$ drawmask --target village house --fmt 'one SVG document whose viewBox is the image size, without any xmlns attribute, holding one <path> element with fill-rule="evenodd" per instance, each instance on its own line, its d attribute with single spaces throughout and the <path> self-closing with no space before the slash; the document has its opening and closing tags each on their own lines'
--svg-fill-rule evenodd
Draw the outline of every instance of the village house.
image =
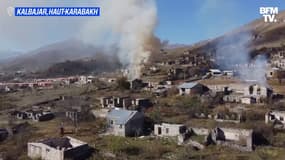
<svg viewBox="0 0 285 160">
<path fill-rule="evenodd" d="M 108 113 L 110 110 L 111 109 L 100 108 L 102 109 L 95 109 L 91 111 L 91 112 L 95 118 L 106 118 Z"/>
<path fill-rule="evenodd" d="M 254 97 L 248 96 L 244 96 L 240 98 L 240 102 L 243 104 L 252 104 L 256 103 L 256 98 Z"/>
<path fill-rule="evenodd" d="M 31 119 L 35 121 L 46 121 L 50 120 L 54 118 L 54 114 L 52 112 L 48 111 L 36 110 L 37 111 L 33 110 L 28 110 L 24 112 L 27 114 L 27 115 L 29 119 Z"/>
<path fill-rule="evenodd" d="M 285 123 L 285 111 L 270 111 L 266 113 L 265 116 L 265 123 L 267 124 L 271 122 L 272 123 L 280 123 L 284 125 Z"/>
<path fill-rule="evenodd" d="M 137 111 L 125 110 L 126 109 L 113 108 L 107 115 L 107 120 L 109 128 L 109 133 L 113 134 L 117 136 L 138 136 L 142 134 L 143 132 L 144 117 L 143 113 Z"/>
<path fill-rule="evenodd" d="M 179 91 L 179 95 L 198 95 L 196 94 L 200 95 L 208 91 L 209 89 L 205 86 L 199 83 L 195 82 L 186 82 L 178 86 Z"/>
<path fill-rule="evenodd" d="M 274 54 L 271 54 L 271 58 L 270 62 L 273 67 L 282 68 L 280 69 L 285 69 L 285 51 L 283 50 L 281 51 L 279 51 Z"/>
<path fill-rule="evenodd" d="M 234 71 L 230 70 L 224 70 L 223 73 L 224 76 L 229 77 L 233 77 L 234 75 Z"/>
<path fill-rule="evenodd" d="M 79 106 L 74 106 L 72 107 L 65 112 L 66 117 L 70 119 L 75 122 L 76 121 L 81 120 L 83 117 L 82 112 L 82 108 Z"/>
<path fill-rule="evenodd" d="M 229 85 L 227 84 L 205 84 L 205 86 L 209 88 L 209 90 L 213 93 L 224 92 L 228 92 L 229 90 Z"/>
<path fill-rule="evenodd" d="M 112 107 L 122 108 L 126 109 L 131 106 L 132 102 L 131 98 L 127 96 L 118 97 L 112 96 L 108 97 L 101 97 L 100 99 L 100 103 L 103 109 L 104 108 L 114 108 Z"/>
<path fill-rule="evenodd" d="M 178 136 L 185 133 L 187 129 L 186 126 L 185 126 L 181 124 L 175 124 L 163 123 L 161 124 L 155 124 L 154 127 L 154 135 L 164 137 L 173 137 Z"/>
<path fill-rule="evenodd" d="M 251 84 L 253 85 L 248 85 L 248 86 L 244 88 L 244 96 L 249 97 L 247 96 L 253 97 L 255 98 L 257 103 L 262 103 L 264 99 L 268 99 L 272 95 L 273 91 L 270 89 L 268 87 L 256 84 Z"/>
<path fill-rule="evenodd" d="M 179 79 L 186 78 L 186 76 L 185 72 L 182 68 L 178 68 L 172 67 L 174 68 L 169 69 L 167 75 L 168 73 L 168 80 L 174 80 Z"/>
<path fill-rule="evenodd" d="M 243 94 L 237 93 L 229 93 L 231 94 L 227 94 L 223 96 L 223 100 L 224 102 L 233 103 L 240 103 L 241 101 L 242 96 L 243 98 Z"/>
<path fill-rule="evenodd" d="M 132 105 L 139 109 L 142 109 L 147 108 L 152 106 L 152 104 L 150 100 L 151 99 L 145 98 L 136 98 L 132 100 Z"/>
<path fill-rule="evenodd" d="M 252 137 L 253 130 L 242 129 L 226 128 L 220 128 L 216 127 L 218 128 L 213 129 L 207 139 L 211 142 L 218 145 L 222 145 L 225 146 L 242 151 L 251 151 L 253 150 L 253 146 Z"/>
<path fill-rule="evenodd" d="M 138 90 L 143 89 L 143 88 L 148 86 L 148 83 L 143 82 L 143 80 L 139 79 L 135 79 L 130 81 L 129 80 L 130 85 L 130 89 L 134 90 Z"/>
<path fill-rule="evenodd" d="M 218 122 L 225 122 L 236 123 L 240 123 L 243 119 L 242 120 L 242 115 L 241 113 L 237 113 L 231 112 L 233 113 L 218 113 L 214 116 L 214 120 Z"/>
<path fill-rule="evenodd" d="M 87 143 L 81 141 L 71 137 L 62 137 L 60 138 L 50 138 L 38 141 L 39 142 L 30 142 L 27 144 L 28 148 L 27 150 L 28 154 L 28 157 L 35 159 L 37 158 L 45 160 L 55 160 L 76 159 L 87 159 L 90 154 L 90 148 Z"/>
<path fill-rule="evenodd" d="M 46 121 L 50 120 L 54 118 L 54 114 L 52 112 L 48 111 L 44 111 L 39 109 L 40 110 L 31 109 L 30 110 L 22 111 L 15 111 L 10 115 L 17 117 L 15 118 L 23 120 L 26 119 L 30 119 L 36 121 Z"/>
<path fill-rule="evenodd" d="M 222 76 L 223 74 L 221 70 L 217 69 L 211 69 L 209 70 L 210 74 L 210 75 L 215 76 Z"/>
</svg>

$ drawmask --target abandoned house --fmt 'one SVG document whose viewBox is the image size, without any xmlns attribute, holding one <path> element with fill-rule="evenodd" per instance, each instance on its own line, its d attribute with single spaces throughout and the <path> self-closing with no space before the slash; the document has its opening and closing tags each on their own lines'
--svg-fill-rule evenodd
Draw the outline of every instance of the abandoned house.
<svg viewBox="0 0 285 160">
<path fill-rule="evenodd" d="M 227 84 L 205 84 L 205 86 L 207 86 L 212 93 L 225 92 L 223 93 L 228 92 L 229 92 L 229 85 Z"/>
<path fill-rule="evenodd" d="M 223 70 L 223 75 L 227 77 L 233 77 L 234 75 L 234 71 L 230 70 L 225 70 L 224 72 Z"/>
<path fill-rule="evenodd" d="M 185 69 L 180 68 L 176 68 L 172 67 L 174 68 L 169 69 L 167 75 L 168 73 L 168 80 L 173 80 L 186 78 L 186 74 L 184 70 Z"/>
<path fill-rule="evenodd" d="M 240 99 L 242 104 L 252 104 L 256 103 L 256 98 L 255 97 L 247 96 L 242 96 L 244 97 L 240 97 L 242 98 Z"/>
<path fill-rule="evenodd" d="M 143 82 L 143 80 L 139 79 L 135 79 L 131 81 L 129 81 L 130 85 L 130 89 L 134 90 L 138 90 L 143 89 L 143 88 L 148 86 L 148 83 Z"/>
<path fill-rule="evenodd" d="M 217 69 L 211 69 L 209 70 L 210 74 L 210 75 L 215 76 L 222 76 L 223 74 L 221 70 Z"/>
<path fill-rule="evenodd" d="M 31 119 L 35 121 L 46 121 L 50 120 L 54 118 L 54 114 L 52 112 L 48 111 L 36 110 L 37 111 L 33 110 L 28 110 L 24 112 L 26 113 L 28 118 Z"/>
<path fill-rule="evenodd" d="M 130 97 L 127 96 L 123 97 L 101 97 L 100 99 L 100 103 L 103 109 L 104 108 L 111 108 L 115 107 L 128 109 L 127 108 L 132 105 L 131 104 L 132 102 Z"/>
<path fill-rule="evenodd" d="M 74 107 L 76 106 L 72 107 L 65 112 L 66 117 L 72 120 L 73 121 L 77 121 L 82 119 L 83 117 L 82 108 L 78 106 Z"/>
<path fill-rule="evenodd" d="M 280 123 L 284 125 L 285 123 L 285 111 L 270 111 L 266 113 L 265 116 L 265 123 L 268 124 L 269 122 L 276 123 Z"/>
<path fill-rule="evenodd" d="M 178 86 L 179 91 L 179 95 L 193 95 L 197 94 L 200 95 L 208 91 L 209 90 L 208 87 L 205 86 L 199 83 L 195 82 L 188 82 L 184 83 Z"/>
<path fill-rule="evenodd" d="M 115 108 L 108 112 L 108 113 L 106 118 L 109 126 L 109 132 L 112 134 L 119 136 L 137 136 L 141 135 L 143 131 L 144 117 L 143 113 L 136 111 L 127 110 L 123 109 Z"/>
<path fill-rule="evenodd" d="M 139 109 L 142 109 L 147 108 L 152 106 L 152 104 L 150 100 L 151 99 L 145 98 L 137 98 L 132 100 L 132 105 Z"/>
<path fill-rule="evenodd" d="M 234 113 L 235 112 L 231 113 L 218 113 L 214 116 L 214 120 L 218 122 L 227 122 L 236 123 L 240 123 L 243 119 L 242 114 L 238 113 Z"/>
<path fill-rule="evenodd" d="M 154 127 L 154 135 L 158 136 L 167 137 L 167 136 L 171 137 L 178 136 L 185 133 L 187 129 L 186 126 L 185 126 L 181 124 L 175 124 L 163 123 L 161 124 L 155 124 Z"/>
<path fill-rule="evenodd" d="M 264 99 L 266 99 L 270 98 L 273 92 L 272 89 L 270 89 L 267 87 L 256 84 L 252 84 L 254 85 L 248 85 L 248 86 L 244 88 L 244 96 L 250 96 L 256 98 L 256 102 L 259 103 L 263 102 Z"/>
<path fill-rule="evenodd" d="M 36 142 L 29 142 L 27 146 L 28 146 L 28 156 L 33 159 L 37 158 L 45 160 L 54 160 L 75 159 L 87 159 L 90 154 L 90 149 L 87 143 L 81 141 L 74 138 L 68 137 L 63 137 L 59 138 L 50 138 L 46 139 Z"/>
<path fill-rule="evenodd" d="M 253 146 L 252 137 L 253 130 L 242 129 L 226 128 L 220 128 L 216 127 L 218 128 L 213 129 L 207 139 L 208 143 L 209 141 L 215 144 L 220 145 L 226 146 L 231 148 L 240 150 L 241 151 L 251 151 L 253 150 Z"/>
<path fill-rule="evenodd" d="M 242 96 L 243 98 L 243 94 L 237 93 L 230 93 L 232 94 L 225 95 L 223 96 L 223 100 L 224 102 L 235 103 L 240 103 L 241 101 Z"/>
</svg>

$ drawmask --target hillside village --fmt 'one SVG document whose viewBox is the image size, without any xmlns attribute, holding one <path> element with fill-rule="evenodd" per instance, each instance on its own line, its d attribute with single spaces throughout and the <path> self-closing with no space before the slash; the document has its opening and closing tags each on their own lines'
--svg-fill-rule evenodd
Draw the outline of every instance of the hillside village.
<svg viewBox="0 0 285 160">
<path fill-rule="evenodd" d="M 128 78 L 129 70 L 123 67 L 116 56 L 108 56 L 103 53 L 98 54 L 95 58 L 86 58 L 83 54 L 80 60 L 73 58 L 64 62 L 55 61 L 57 53 L 65 50 L 52 49 L 50 59 L 40 55 L 32 55 L 17 62 L 12 60 L 10 65 L 7 61 L 0 71 L 0 160 L 25 160 L 36 159 L 51 160 L 80 159 L 101 160 L 270 160 L 285 160 L 285 44 L 284 40 L 285 30 L 285 25 L 275 23 L 269 26 L 259 19 L 222 36 L 190 45 L 172 47 L 162 46 L 151 54 L 148 60 L 142 64 L 139 78 Z M 78 51 L 92 55 L 95 48 L 87 45 Z M 66 48 L 69 53 L 77 49 L 75 44 L 80 45 L 78 41 L 70 43 Z M 34 64 L 44 64 L 39 71 L 28 71 L 27 68 L 35 68 Z M 39 53 L 50 53 L 46 48 Z M 58 48 L 63 48 L 64 44 L 58 44 Z M 281 16 L 285 17 L 285 12 L 281 12 Z M 45 68 L 48 64 L 52 64 L 49 68 Z"/>
<path fill-rule="evenodd" d="M 188 49 L 176 55 L 176 58 L 164 59 L 145 65 L 143 75 L 140 79 L 129 80 L 124 77 L 124 72 L 120 71 L 98 75 L 85 75 L 66 77 L 16 80 L 7 82 L 1 82 L 1 103 L 0 156 L 4 159 L 24 159 L 35 158 L 59 160 L 64 159 L 122 159 L 165 159 L 223 159 L 223 156 L 233 156 L 229 159 L 258 159 L 269 158 L 280 159 L 284 158 L 285 142 L 283 137 L 285 136 L 284 89 L 283 75 L 285 58 L 283 49 L 272 49 L 267 61 L 266 84 L 253 80 L 241 80 L 236 70 L 222 70 L 215 66 L 215 57 L 204 54 L 198 54 Z M 159 54 L 166 57 L 168 51 L 162 50 Z M 246 66 L 252 67 L 251 63 Z M 223 151 L 223 155 L 218 154 Z"/>
</svg>

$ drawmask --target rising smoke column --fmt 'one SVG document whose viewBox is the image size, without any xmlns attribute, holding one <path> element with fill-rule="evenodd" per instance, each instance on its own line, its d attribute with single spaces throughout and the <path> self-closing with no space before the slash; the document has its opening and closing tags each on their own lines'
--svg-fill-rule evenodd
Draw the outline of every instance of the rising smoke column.
<svg viewBox="0 0 285 160">
<path fill-rule="evenodd" d="M 157 15 L 156 6 L 154 0 L 101 0 L 99 4 L 101 8 L 101 17 L 94 19 L 90 20 L 85 26 L 81 32 L 80 37 L 84 40 L 90 43 L 103 46 L 107 49 L 111 46 L 115 46 L 119 49 L 117 54 L 121 62 L 129 71 L 128 78 L 131 79 L 139 78 L 141 73 L 142 65 L 147 61 L 149 57 L 151 52 L 158 48 L 160 42 L 154 35 L 154 30 L 156 25 L 157 19 Z"/>
<path fill-rule="evenodd" d="M 249 46 L 250 46 L 253 39 L 251 32 L 243 32 L 238 34 L 232 35 L 228 35 L 218 42 L 216 46 L 216 55 L 217 63 L 221 69 L 232 69 L 236 71 L 241 79 L 245 81 L 251 80 L 256 81 L 260 84 L 267 85 L 265 74 L 266 74 L 267 62 L 267 58 L 263 55 L 259 55 L 257 56 L 253 59 L 251 59 L 250 54 Z"/>
</svg>

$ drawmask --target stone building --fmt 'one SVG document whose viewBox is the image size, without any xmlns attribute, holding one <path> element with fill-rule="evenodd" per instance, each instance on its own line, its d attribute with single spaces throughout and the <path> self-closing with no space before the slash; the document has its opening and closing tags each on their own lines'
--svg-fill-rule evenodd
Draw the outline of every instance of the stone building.
<svg viewBox="0 0 285 160">
<path fill-rule="evenodd" d="M 242 151 L 251 151 L 253 150 L 253 146 L 252 137 L 253 130 L 242 129 L 226 128 L 220 128 L 216 127 L 218 128 L 213 129 L 209 135 L 207 139 L 209 143 L 209 141 L 215 144 L 220 145 L 226 146 L 228 147 Z"/>
<path fill-rule="evenodd" d="M 133 111 L 124 109 L 115 108 L 108 112 L 106 119 L 107 118 L 109 129 L 109 133 L 119 136 L 136 136 L 141 135 L 143 131 L 144 117 L 143 113 L 137 111 Z"/>
<path fill-rule="evenodd" d="M 181 124 L 175 124 L 164 123 L 160 124 L 155 124 L 154 127 L 154 133 L 156 136 L 160 136 L 164 137 L 165 135 L 165 137 L 170 136 L 168 137 L 178 136 L 186 132 L 187 129 L 186 126 L 185 126 Z"/>
<path fill-rule="evenodd" d="M 274 123 L 275 122 L 280 123 L 284 125 L 285 123 L 285 111 L 270 111 L 266 113 L 265 116 L 265 123 L 269 123 L 270 122 Z"/>
<path fill-rule="evenodd" d="M 38 158 L 38 159 L 49 160 L 54 160 L 75 159 L 87 159 L 90 154 L 90 149 L 87 143 L 81 141 L 74 138 L 68 137 L 62 137 L 60 138 L 50 138 L 38 141 L 39 142 L 30 142 L 27 144 L 28 148 L 27 153 L 28 151 L 28 157 L 35 159 Z"/>
<path fill-rule="evenodd" d="M 208 91 L 209 89 L 205 86 L 199 83 L 195 82 L 187 82 L 189 83 L 184 83 L 178 86 L 180 96 L 181 95 L 193 95 L 197 94 L 200 95 Z"/>
</svg>

